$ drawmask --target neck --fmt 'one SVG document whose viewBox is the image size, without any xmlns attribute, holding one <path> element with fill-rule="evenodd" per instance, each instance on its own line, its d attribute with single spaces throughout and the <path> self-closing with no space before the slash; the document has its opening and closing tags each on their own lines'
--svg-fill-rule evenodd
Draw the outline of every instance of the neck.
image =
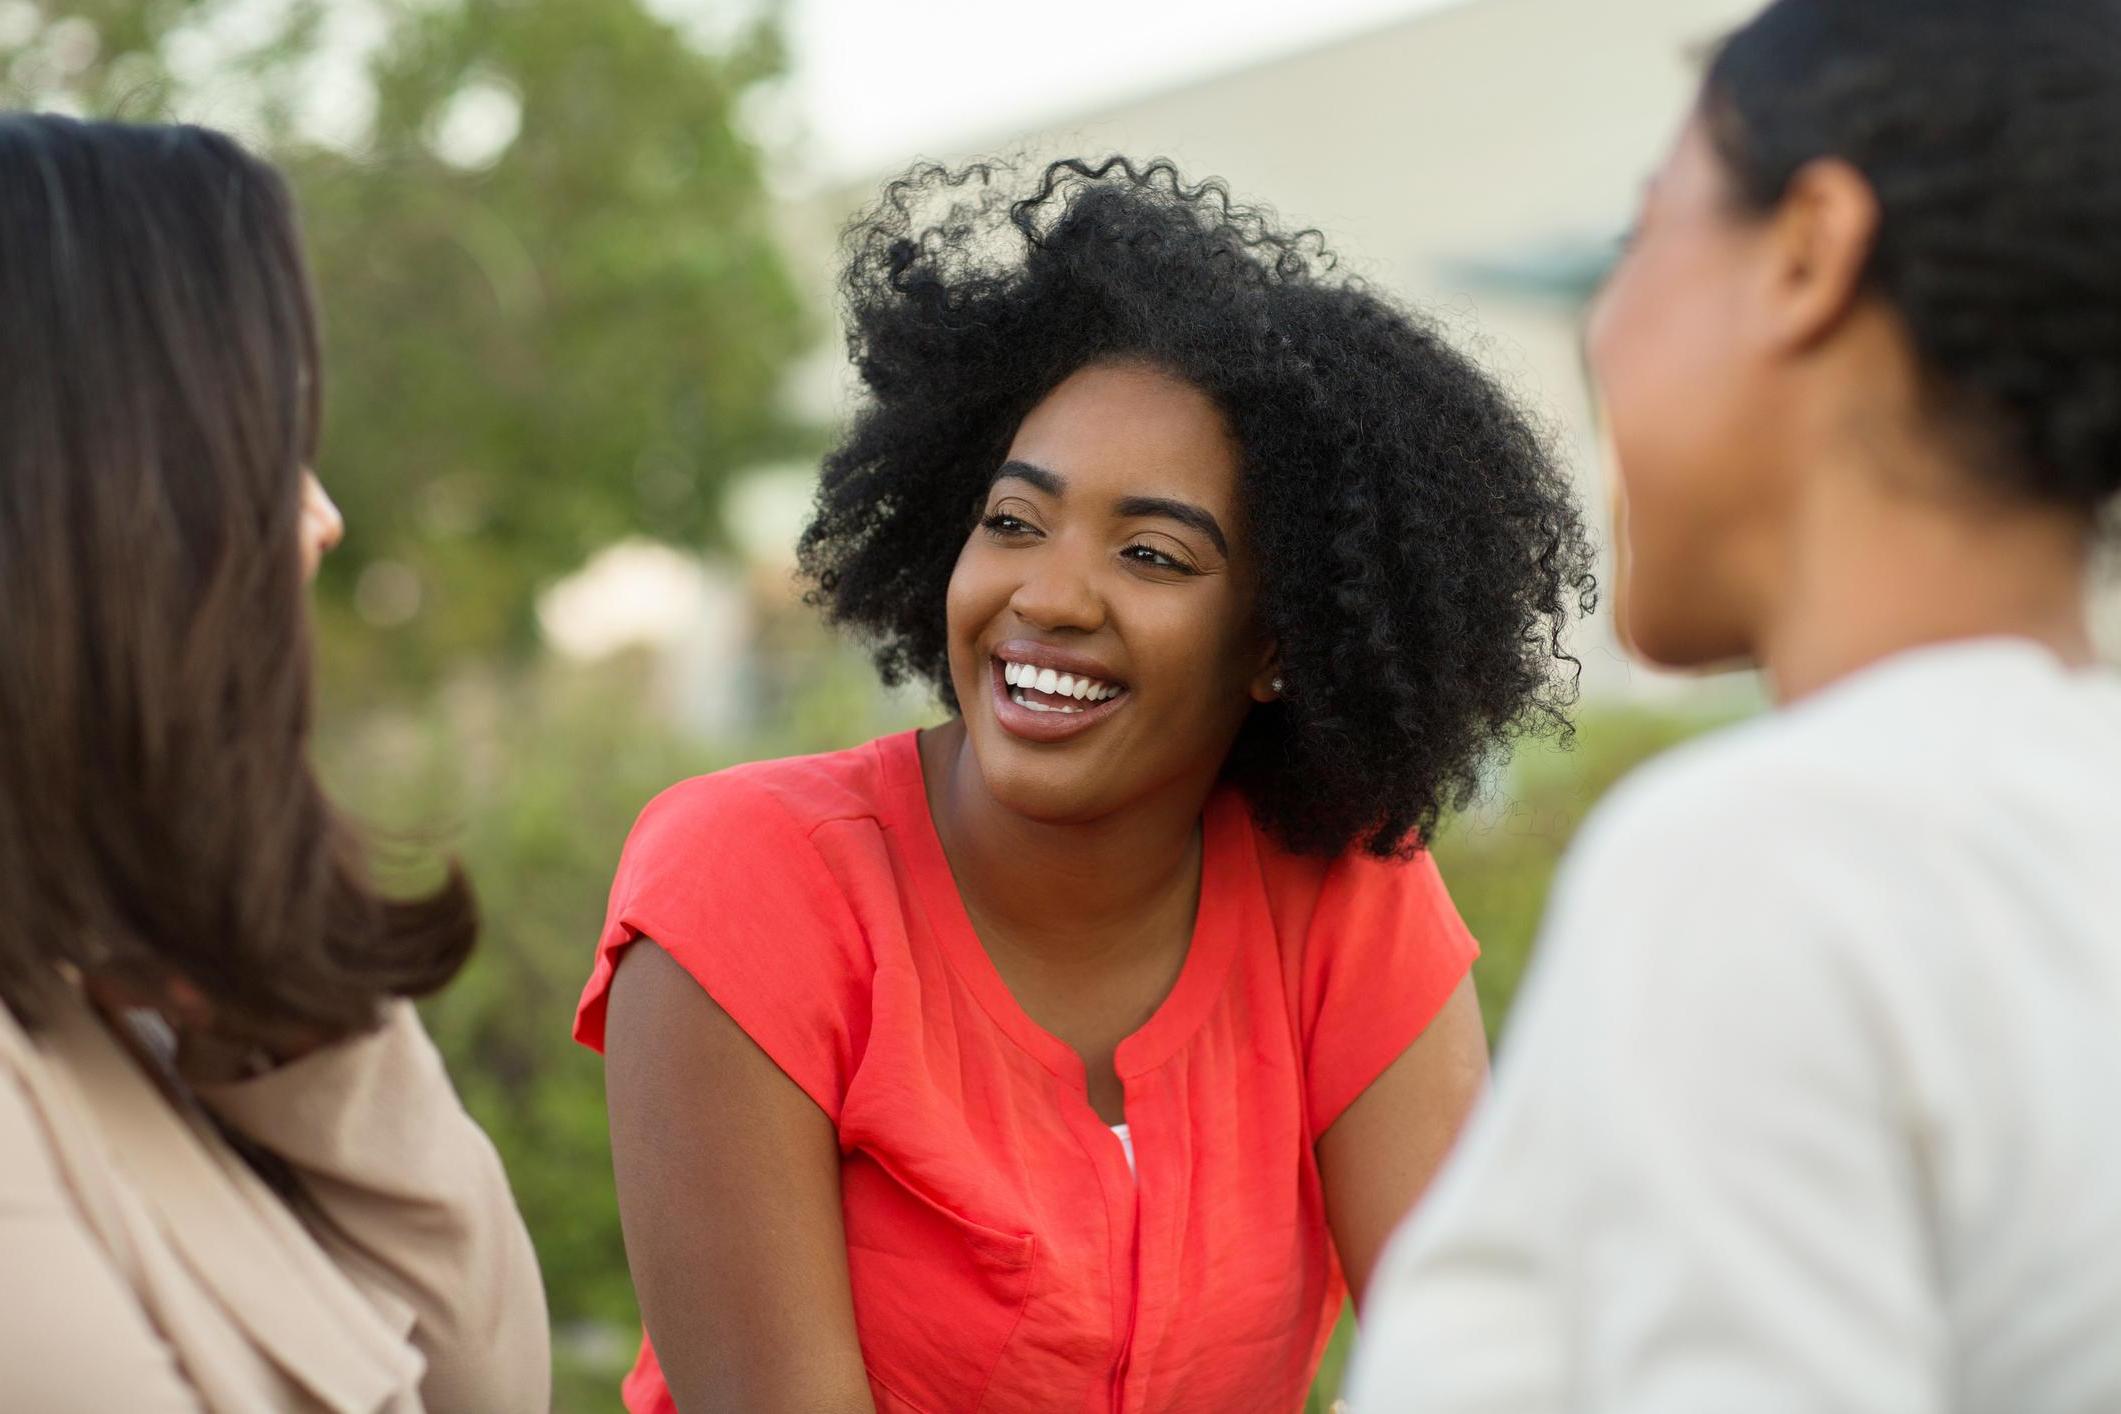
<svg viewBox="0 0 2121 1414">
<path fill-rule="evenodd" d="M 1030 819 L 1001 805 L 988 790 L 961 723 L 954 721 L 921 734 L 920 747 L 932 815 L 960 895 L 983 935 L 1003 935 L 1015 949 L 1034 951 L 1053 960 L 1091 960 L 1134 947 L 1145 926 L 1193 911 L 1201 872 L 1200 817 L 1214 781 L 1182 782 L 1112 815 L 1081 823 L 1051 823 Z"/>
<path fill-rule="evenodd" d="M 1926 494 L 1890 484 L 1866 467 L 1821 465 L 1810 479 L 1781 561 L 1782 584 L 1768 587 L 1757 655 L 1779 701 L 1792 702 L 1895 653 L 1924 645 L 1981 637 L 2010 636 L 2042 644 L 2068 664 L 2088 663 L 2094 658 L 2086 614 L 2089 537 L 2083 521 L 2061 512 Z M 1927 485 L 1951 484 L 1943 468 Z"/>
</svg>

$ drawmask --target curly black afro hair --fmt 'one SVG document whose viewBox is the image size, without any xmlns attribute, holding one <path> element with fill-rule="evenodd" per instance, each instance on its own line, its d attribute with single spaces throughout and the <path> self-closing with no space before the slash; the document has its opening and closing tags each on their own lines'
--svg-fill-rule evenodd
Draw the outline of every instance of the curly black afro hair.
<svg viewBox="0 0 2121 1414">
<path fill-rule="evenodd" d="M 1003 167 L 918 167 L 886 188 L 879 206 L 850 227 L 844 285 L 851 356 L 868 395 L 844 440 L 824 461 L 815 514 L 798 547 L 813 604 L 870 644 L 886 682 L 922 679 L 955 711 L 947 659 L 945 589 L 990 481 L 1024 415 L 1071 373 L 1100 360 L 1144 361 L 1186 379 L 1216 400 L 1242 449 L 1242 497 L 1260 565 L 1259 614 L 1279 644 L 1285 696 L 1253 711 L 1226 766 L 1263 825 L 1291 850 L 1334 855 L 1356 844 L 1385 857 L 1426 842 L 1443 812 L 1472 798 L 1485 763 L 1521 733 L 1567 729 L 1579 665 L 1560 646 L 1569 616 L 1593 607 L 1592 553 L 1569 484 L 1537 426 L 1431 327 L 1337 270 L 1316 231 L 1283 232 L 1265 210 L 1236 204 L 1219 181 L 1189 186 L 1169 162 L 1117 159 L 1052 163 L 1020 199 L 1010 200 Z"/>
</svg>

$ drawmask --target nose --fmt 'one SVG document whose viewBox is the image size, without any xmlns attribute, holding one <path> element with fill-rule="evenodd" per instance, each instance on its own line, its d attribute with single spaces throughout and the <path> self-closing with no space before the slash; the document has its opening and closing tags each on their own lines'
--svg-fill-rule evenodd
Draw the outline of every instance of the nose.
<svg viewBox="0 0 2121 1414">
<path fill-rule="evenodd" d="M 1095 567 L 1055 546 L 1048 553 L 1021 557 L 1027 562 L 1026 573 L 1010 597 L 1010 607 L 1023 622 L 1041 630 L 1094 632 L 1106 622 L 1106 606 L 1095 582 Z"/>
<path fill-rule="evenodd" d="M 343 516 L 313 473 L 304 472 L 300 521 L 304 569 L 313 576 L 321 559 L 342 541 L 345 528 Z"/>
</svg>

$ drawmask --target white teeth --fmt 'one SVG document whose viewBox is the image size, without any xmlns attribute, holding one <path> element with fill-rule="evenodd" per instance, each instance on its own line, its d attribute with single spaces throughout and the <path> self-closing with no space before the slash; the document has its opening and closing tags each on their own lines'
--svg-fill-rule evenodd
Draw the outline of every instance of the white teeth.
<svg viewBox="0 0 2121 1414">
<path fill-rule="evenodd" d="M 1025 697 L 1021 689 L 1011 694 L 1012 701 L 1035 712 L 1069 714 L 1080 713 L 1083 709 L 1078 707 L 1058 706 L 1048 705 Z"/>
<path fill-rule="evenodd" d="M 1042 669 L 1032 664 L 1003 661 L 1004 682 L 1011 688 L 1029 690 L 1089 703 L 1103 702 L 1119 695 L 1122 688 L 1084 676 L 1062 673 L 1054 669 Z M 1044 710 L 1070 711 L 1079 709 L 1047 705 Z"/>
</svg>

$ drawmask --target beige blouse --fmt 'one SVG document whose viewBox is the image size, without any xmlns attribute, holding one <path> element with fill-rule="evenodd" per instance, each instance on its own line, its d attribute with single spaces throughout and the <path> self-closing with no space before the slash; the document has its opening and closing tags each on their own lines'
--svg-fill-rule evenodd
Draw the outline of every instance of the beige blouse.
<svg viewBox="0 0 2121 1414">
<path fill-rule="evenodd" d="M 538 1266 L 495 1150 L 460 1105 L 439 1058 L 409 1004 L 392 1003 L 383 1027 L 252 1079 L 191 1090 L 224 1126 L 287 1162 L 302 1190 L 291 1204 L 260 1179 L 204 1114 L 172 1098 L 84 1001 L 69 997 L 39 1030 L 27 1034 L 0 1005 L 0 1408 L 57 1414 L 73 1411 L 383 1414 L 541 1414 L 549 1408 L 549 1338 Z"/>
</svg>

